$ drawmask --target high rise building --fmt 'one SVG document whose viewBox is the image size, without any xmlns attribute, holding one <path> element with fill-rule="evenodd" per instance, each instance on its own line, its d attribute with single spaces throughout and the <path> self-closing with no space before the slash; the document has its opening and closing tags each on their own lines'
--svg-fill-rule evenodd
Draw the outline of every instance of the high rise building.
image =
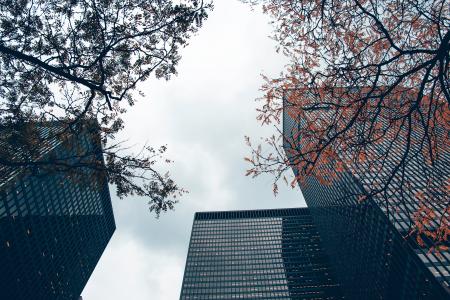
<svg viewBox="0 0 450 300">
<path fill-rule="evenodd" d="M 115 229 L 115 225 L 108 186 L 103 174 L 88 168 L 82 168 L 75 172 L 51 172 L 50 169 L 30 171 L 16 167 L 2 167 L 0 171 L 0 299 L 17 300 L 51 300 L 56 299 L 78 300 L 83 289 L 102 254 Z M 72 158 L 85 153 L 101 153 L 101 151 L 82 151 L 99 147 L 98 134 L 84 132 L 76 136 L 71 134 L 62 139 L 47 139 L 47 143 L 42 143 L 39 155 L 43 162 L 47 158 Z M 40 136 L 51 134 L 53 125 L 49 124 L 39 125 Z M 99 164 L 103 163 L 102 154 L 92 154 Z"/>
<path fill-rule="evenodd" d="M 292 209 L 281 209 L 211 212 L 199 212 L 195 214 L 187 258 L 180 299 L 184 300 L 191 299 L 343 299 L 339 284 L 335 281 L 322 247 L 321 240 L 307 208 L 294 208 Z"/>
<path fill-rule="evenodd" d="M 411 214 L 420 206 L 417 200 L 410 196 L 401 197 L 397 178 L 393 179 L 393 184 L 387 191 L 388 200 L 392 203 L 403 201 L 404 205 L 399 205 L 399 210 L 389 211 L 381 198 L 372 197 L 360 203 L 357 197 L 383 176 L 386 169 L 376 173 L 370 170 L 354 170 L 352 165 L 344 165 L 344 171 L 338 173 L 337 178 L 328 184 L 321 183 L 312 176 L 300 185 L 313 220 L 317 227 L 323 242 L 324 248 L 330 258 L 330 263 L 336 271 L 336 278 L 341 284 L 345 296 L 350 299 L 450 299 L 450 253 L 446 251 L 435 253 L 420 245 L 409 235 Z M 303 121 L 295 117 L 295 111 L 290 108 L 291 103 L 284 99 L 283 121 L 284 147 L 288 158 L 294 161 L 295 147 L 302 148 L 301 139 L 298 135 Z M 410 164 L 404 171 L 413 188 L 422 185 L 421 172 L 418 162 L 411 157 Z M 435 170 L 427 170 L 442 176 L 448 176 L 450 158 L 448 153 L 443 155 Z M 369 150 L 384 153 L 385 142 Z M 349 160 L 342 159 L 347 153 L 337 152 L 337 159 L 344 162 Z M 386 161 L 386 167 L 393 165 L 393 161 Z M 293 162 L 293 172 L 298 175 L 298 171 Z M 327 172 L 334 172 L 331 165 Z M 444 207 L 440 213 L 446 212 Z"/>
</svg>

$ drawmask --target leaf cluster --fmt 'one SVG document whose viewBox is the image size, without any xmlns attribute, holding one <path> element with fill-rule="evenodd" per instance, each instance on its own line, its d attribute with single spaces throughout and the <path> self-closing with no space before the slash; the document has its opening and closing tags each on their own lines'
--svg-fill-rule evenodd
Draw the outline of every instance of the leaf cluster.
<svg viewBox="0 0 450 300">
<path fill-rule="evenodd" d="M 275 175 L 275 184 L 291 166 L 297 171 L 292 183 L 301 182 L 312 176 L 324 184 L 330 184 L 345 172 L 352 174 L 363 186 L 359 199 L 375 199 L 394 222 L 397 214 L 404 214 L 410 222 L 406 231 L 424 240 L 423 248 L 438 249 L 448 244 L 449 224 L 449 195 L 450 111 L 449 73 L 450 55 L 450 7 L 448 1 L 393 0 L 373 1 L 360 0 L 334 1 L 267 0 L 258 2 L 263 4 L 264 11 L 272 17 L 274 28 L 274 38 L 279 44 L 278 50 L 290 58 L 290 62 L 279 78 L 265 78 L 258 119 L 263 124 L 280 124 L 282 117 L 284 129 L 278 129 L 279 135 L 263 142 L 273 151 L 261 151 L 261 147 L 252 147 L 251 167 L 247 174 L 257 175 L 268 172 Z M 433 220 L 424 227 L 417 227 L 431 216 Z M 415 195 L 419 193 L 426 195 L 420 202 Z M 280 150 L 280 143 L 274 141 L 282 141 L 286 154 Z"/>
<path fill-rule="evenodd" d="M 0 0 L 0 126 L 3 132 L 0 142 L 4 147 L 0 154 L 1 165 L 7 167 L 18 166 L 32 168 L 39 164 L 39 146 L 51 144 L 54 138 L 63 141 L 69 135 L 79 134 L 85 123 L 97 119 L 99 132 L 106 164 L 104 170 L 110 183 L 116 184 L 119 197 L 134 194 L 150 197 L 150 209 L 158 213 L 173 208 L 174 200 L 166 199 L 184 191 L 175 184 L 169 176 L 159 174 L 154 165 L 166 148 L 155 149 L 146 146 L 139 154 L 134 154 L 121 143 L 114 141 L 117 134 L 124 126 L 121 116 L 128 105 L 133 105 L 138 94 L 142 94 L 138 89 L 138 83 L 147 80 L 152 74 L 157 78 L 169 80 L 176 72 L 176 67 L 181 58 L 179 50 L 187 45 L 190 37 L 198 31 L 212 6 L 196 0 L 177 1 L 165 0 L 75 0 L 67 1 L 45 0 Z M 44 138 L 29 128 L 47 122 L 56 122 L 58 130 L 50 137 Z M 62 164 L 61 159 L 53 158 L 53 165 Z M 5 133 L 13 127 L 15 134 Z M 47 165 L 52 165 L 52 161 L 46 161 Z M 90 165 L 84 161 L 81 165 Z"/>
</svg>

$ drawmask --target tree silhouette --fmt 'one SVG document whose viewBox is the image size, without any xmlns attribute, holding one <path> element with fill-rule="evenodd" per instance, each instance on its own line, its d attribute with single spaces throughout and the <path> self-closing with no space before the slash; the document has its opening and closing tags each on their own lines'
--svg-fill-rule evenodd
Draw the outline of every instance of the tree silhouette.
<svg viewBox="0 0 450 300">
<path fill-rule="evenodd" d="M 55 158 L 45 161 L 39 158 L 39 146 L 57 140 L 66 140 L 69 135 L 75 135 L 86 130 L 86 125 L 96 119 L 103 148 L 102 153 L 106 161 L 103 171 L 107 174 L 108 181 L 115 184 L 119 197 L 134 194 L 150 197 L 150 209 L 158 213 L 173 208 L 174 201 L 169 198 L 183 192 L 168 175 L 162 175 L 155 168 L 155 163 L 161 159 L 166 147 L 154 148 L 145 146 L 139 154 L 131 154 L 121 142 L 114 142 L 115 135 L 124 127 L 121 117 L 127 105 L 133 105 L 138 92 L 137 84 L 153 74 L 158 78 L 169 79 L 176 71 L 176 66 L 180 59 L 179 49 L 186 46 L 191 35 L 197 32 L 212 6 L 196 0 L 180 1 L 178 5 L 169 0 L 74 0 L 70 1 L 42 0 L 0 0 L 0 123 L 0 167 L 9 168 L 15 167 L 32 171 L 39 165 L 60 170 L 62 165 L 73 171 L 81 167 L 99 168 L 98 165 L 68 159 L 64 162 Z M 42 136 L 42 126 L 42 124 L 56 124 L 49 135 Z M 79 153 L 77 157 L 88 157 L 95 153 Z"/>
<path fill-rule="evenodd" d="M 278 49 L 291 59 L 280 78 L 265 78 L 258 119 L 263 124 L 280 124 L 284 103 L 285 116 L 298 123 L 285 133 L 277 126 L 279 134 L 263 140 L 272 151 L 253 146 L 247 137 L 253 156 L 245 159 L 252 164 L 246 175 L 257 176 L 265 172 L 275 175 L 274 193 L 278 182 L 291 167 L 298 171 L 291 185 L 313 176 L 326 185 L 340 176 L 340 172 L 349 172 L 364 185 L 358 200 L 376 199 L 392 219 L 397 212 L 406 214 L 409 221 L 409 234 L 415 236 L 418 245 L 437 251 L 448 250 L 448 237 L 450 233 L 450 179 L 449 171 L 450 155 L 450 93 L 449 88 L 450 6 L 448 1 L 394 0 L 375 1 L 361 0 L 326 1 L 274 0 L 246 1 L 263 4 L 264 11 L 271 16 L 275 27 L 274 38 L 279 44 Z M 280 146 L 283 141 L 287 155 Z"/>
</svg>

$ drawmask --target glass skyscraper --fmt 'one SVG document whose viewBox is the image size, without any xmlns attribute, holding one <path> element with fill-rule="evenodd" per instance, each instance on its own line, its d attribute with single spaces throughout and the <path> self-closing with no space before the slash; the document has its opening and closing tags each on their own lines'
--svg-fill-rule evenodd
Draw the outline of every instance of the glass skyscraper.
<svg viewBox="0 0 450 300">
<path fill-rule="evenodd" d="M 180 299 L 184 300 L 191 299 L 343 299 L 339 284 L 335 281 L 326 256 L 323 250 L 320 237 L 307 208 L 211 212 L 199 212 L 195 214 Z"/>
<path fill-rule="evenodd" d="M 322 184 L 313 177 L 309 177 L 300 186 L 314 222 L 317 227 L 323 242 L 324 248 L 330 258 L 330 263 L 336 271 L 336 278 L 341 284 L 345 296 L 350 299 L 450 299 L 450 252 L 443 251 L 439 254 L 428 251 L 427 247 L 420 247 L 413 237 L 408 236 L 411 211 L 415 211 L 419 204 L 413 197 L 400 197 L 399 186 L 396 182 L 397 176 L 393 180 L 393 185 L 387 191 L 387 196 L 391 203 L 405 202 L 397 211 L 389 212 L 381 199 L 374 197 L 359 203 L 357 196 L 381 179 L 386 170 L 376 173 L 369 170 L 356 170 L 346 164 L 345 171 L 339 173 L 337 179 L 328 184 Z M 293 113 L 289 111 L 289 103 L 285 99 L 283 119 L 284 149 L 291 160 L 294 146 L 301 148 L 300 138 L 296 141 L 292 139 L 298 136 L 299 127 L 302 126 L 302 120 L 293 118 Z M 404 171 L 411 183 L 412 189 L 424 184 L 421 179 L 421 169 L 418 162 L 411 158 L 411 165 Z M 448 166 L 450 159 L 448 153 L 443 155 L 436 170 L 443 179 L 449 171 Z M 385 145 L 381 144 L 371 150 L 383 153 Z M 337 153 L 338 160 L 347 153 Z M 335 172 L 332 165 L 326 172 Z M 392 161 L 387 161 L 386 166 L 394 165 Z M 297 171 L 294 165 L 293 170 L 296 175 Z"/>
<path fill-rule="evenodd" d="M 69 175 L 64 172 L 48 172 L 32 174 L 26 170 L 15 168 L 1 168 L 0 185 L 0 299 L 15 300 L 49 300 L 58 299 L 78 300 L 83 289 L 102 254 L 115 229 L 115 225 L 107 182 L 103 174 L 89 169 L 82 169 Z M 81 151 L 100 147 L 98 141 L 92 139 L 97 135 L 83 134 L 69 136 L 65 141 L 50 140 L 48 144 L 43 144 L 42 159 L 49 157 L 72 157 Z M 101 154 L 93 155 L 99 164 L 104 163 Z M 41 127 L 43 134 L 52 128 Z M 72 144 L 66 144 L 69 138 Z"/>
</svg>

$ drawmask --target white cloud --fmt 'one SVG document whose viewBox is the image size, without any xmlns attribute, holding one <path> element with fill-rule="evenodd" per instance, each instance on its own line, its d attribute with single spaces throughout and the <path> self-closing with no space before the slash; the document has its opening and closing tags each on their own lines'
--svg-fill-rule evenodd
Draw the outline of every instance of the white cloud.
<svg viewBox="0 0 450 300">
<path fill-rule="evenodd" d="M 163 300 L 177 299 L 179 295 L 193 217 L 196 211 L 216 210 L 252 209 L 305 206 L 300 191 L 281 186 L 279 197 L 273 198 L 271 177 L 252 179 L 243 176 L 248 165 L 242 159 L 249 153 L 244 141 L 244 134 L 256 137 L 268 134 L 272 128 L 262 128 L 255 120 L 255 100 L 259 95 L 258 89 L 262 83 L 260 73 L 274 75 L 283 69 L 285 59 L 274 52 L 275 43 L 269 37 L 271 29 L 266 16 L 237 1 L 225 0 L 215 0 L 215 9 L 198 34 L 183 51 L 183 56 L 178 69 L 179 75 L 168 82 L 151 80 L 140 85 L 147 95 L 130 109 L 125 118 L 126 126 L 122 137 L 128 139 L 130 144 L 142 145 L 147 142 L 155 146 L 168 144 L 168 157 L 176 161 L 169 167 L 178 184 L 188 189 L 190 193 L 184 196 L 174 212 L 163 215 L 157 220 L 149 214 L 145 199 L 131 197 L 122 201 L 112 197 L 117 229 L 83 293 L 84 300 L 108 299 L 113 300 L 138 300 L 142 299 Z"/>
<path fill-rule="evenodd" d="M 119 240 L 118 236 L 115 237 L 105 252 L 101 260 L 94 276 L 90 280 L 83 296 L 84 299 L 127 299 L 131 300 L 156 299 L 177 299 L 179 296 L 179 291 L 177 285 L 181 282 L 183 273 L 184 263 L 180 258 L 175 255 L 162 251 L 150 251 L 135 239 L 128 236 L 122 235 Z M 92 284 L 96 286 L 91 288 Z"/>
<path fill-rule="evenodd" d="M 233 195 L 232 188 L 227 180 L 231 171 L 225 160 L 221 159 L 220 155 L 217 155 L 209 149 L 204 148 L 201 144 L 191 144 L 187 148 L 177 147 L 177 155 L 174 159 L 179 176 L 187 179 L 186 186 L 196 188 L 189 191 L 194 194 L 196 199 L 192 199 L 190 204 L 196 210 L 200 210 L 225 209 L 231 205 L 230 201 L 237 195 Z"/>
</svg>

